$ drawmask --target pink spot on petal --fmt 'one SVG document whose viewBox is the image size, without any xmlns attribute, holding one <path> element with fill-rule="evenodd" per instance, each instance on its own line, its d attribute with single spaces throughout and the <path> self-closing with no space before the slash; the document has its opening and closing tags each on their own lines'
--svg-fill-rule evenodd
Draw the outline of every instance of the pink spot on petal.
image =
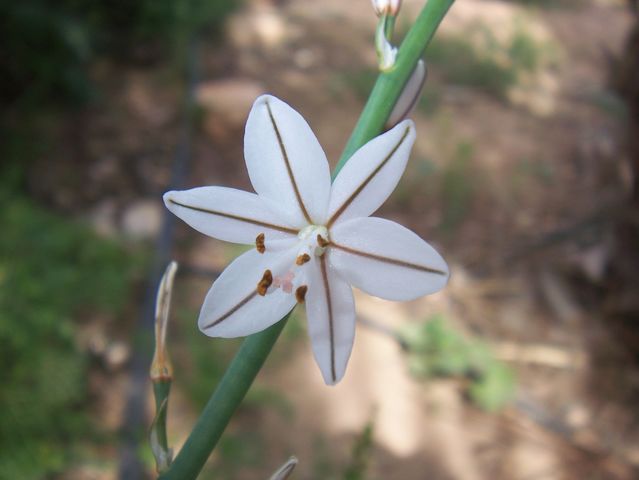
<svg viewBox="0 0 639 480">
<path fill-rule="evenodd" d="M 281 288 L 286 293 L 292 293 L 293 287 L 292 281 L 295 275 L 292 271 L 288 271 L 283 275 L 274 277 L 271 287 L 276 288 Z"/>
</svg>

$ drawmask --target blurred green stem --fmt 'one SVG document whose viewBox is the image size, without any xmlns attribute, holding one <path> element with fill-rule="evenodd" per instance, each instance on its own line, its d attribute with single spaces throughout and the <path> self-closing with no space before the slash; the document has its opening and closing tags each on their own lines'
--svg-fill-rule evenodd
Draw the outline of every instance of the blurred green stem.
<svg viewBox="0 0 639 480">
<path fill-rule="evenodd" d="M 172 382 L 170 381 L 162 381 L 154 382 L 153 385 L 156 409 L 156 420 L 155 425 L 157 428 L 156 432 L 159 445 L 163 451 L 168 452 L 169 450 L 167 433 L 166 432 L 166 406 L 162 404 L 168 401 Z"/>
<path fill-rule="evenodd" d="M 245 339 L 218 386 L 203 411 L 188 439 L 168 470 L 160 476 L 161 480 L 184 480 L 195 479 L 201 470 L 235 411 L 238 407 L 270 352 L 286 323 L 289 315 L 265 331 L 250 336 Z M 333 174 L 334 177 L 354 152 L 368 141 L 380 133 L 405 84 L 411 76 L 416 64 L 454 0 L 429 0 L 400 47 L 396 65 L 391 71 L 380 74 L 352 135 Z"/>
</svg>

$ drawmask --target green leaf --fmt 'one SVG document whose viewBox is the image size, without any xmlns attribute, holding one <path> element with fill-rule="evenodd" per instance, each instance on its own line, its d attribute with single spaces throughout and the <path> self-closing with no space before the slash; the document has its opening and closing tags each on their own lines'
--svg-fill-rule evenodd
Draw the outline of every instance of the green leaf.
<svg viewBox="0 0 639 480">
<path fill-rule="evenodd" d="M 507 403 L 511 401 L 515 392 L 515 378 L 513 373 L 507 366 L 494 362 L 490 368 L 485 372 L 479 380 L 473 383 L 469 389 L 470 398 L 480 407 L 488 411 L 496 411 L 504 407 Z"/>
</svg>

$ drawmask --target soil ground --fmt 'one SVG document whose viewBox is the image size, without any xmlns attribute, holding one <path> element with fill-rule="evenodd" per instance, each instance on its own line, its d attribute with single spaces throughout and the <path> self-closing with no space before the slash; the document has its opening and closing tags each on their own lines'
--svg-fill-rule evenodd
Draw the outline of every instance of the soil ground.
<svg viewBox="0 0 639 480">
<path fill-rule="evenodd" d="M 377 479 L 508 479 L 639 478 L 639 424 L 633 403 L 639 391 L 639 375 L 631 357 L 607 327 L 607 307 L 599 301 L 612 248 L 609 225 L 629 186 L 622 145 L 623 118 L 607 85 L 611 61 L 620 52 L 632 18 L 623 2 L 599 0 L 546 2 L 458 0 L 437 35 L 449 41 L 450 53 L 470 46 L 478 57 L 494 55 L 495 63 L 513 69 L 506 59 L 512 37 L 523 30 L 536 50 L 534 68 L 517 71 L 517 79 L 497 93 L 470 70 L 461 79 L 426 52 L 429 72 L 424 101 L 413 115 L 419 133 L 409 168 L 400 187 L 377 215 L 399 221 L 436 246 L 452 266 L 451 284 L 442 292 L 414 302 L 392 303 L 356 293 L 358 316 L 393 329 L 441 314 L 463 335 L 488 342 L 497 356 L 517 372 L 517 392 L 512 403 L 497 413 L 485 413 L 467 400 L 463 381 L 451 378 L 418 382 L 409 371 L 404 353 L 394 339 L 362 323 L 345 379 L 335 388 L 324 386 L 305 337 L 292 332 L 274 354 L 257 381 L 263 391 L 275 392 L 287 407 L 252 406 L 242 409 L 228 430 L 237 443 L 241 465 L 227 466 L 223 452 L 214 457 L 211 478 L 264 479 L 292 453 L 301 459 L 292 479 L 338 478 L 352 459 L 353 446 L 368 424 L 374 425 L 365 478 Z M 243 124 L 254 97 L 267 91 L 292 104 L 309 122 L 334 165 L 362 107 L 369 74 L 376 67 L 372 38 L 376 22 L 368 0 L 280 1 L 250 0 L 229 20 L 223 44 L 203 42 L 200 51 L 201 77 L 196 89 L 199 114 L 187 186 L 221 185 L 250 189 L 242 157 Z M 100 78 L 118 78 L 108 87 L 114 101 L 74 122 L 87 130 L 88 150 L 77 155 L 96 159 L 81 182 L 95 178 L 96 189 L 87 189 L 87 215 L 94 221 L 108 199 L 116 222 L 131 201 L 154 197 L 167 183 L 180 125 L 180 92 L 169 74 L 149 70 L 114 73 L 105 66 Z M 179 229 L 179 262 L 204 271 L 219 271 L 233 255 L 222 243 L 200 236 L 184 227 Z M 179 329 L 196 328 L 194 316 L 212 278 L 184 276 L 175 299 L 176 309 L 193 320 L 179 322 Z M 169 413 L 172 442 L 178 449 L 198 411 L 179 381 Z M 176 347 L 177 365 L 187 369 L 194 362 L 184 344 Z M 405 19 L 414 18 L 422 2 L 405 0 L 402 9 Z M 102 142 L 118 145 L 110 158 Z M 485 49 L 487 33 L 497 52 Z M 63 188 L 54 202 L 65 205 Z M 33 186 L 49 199 L 45 187 Z M 189 336 L 180 331 L 175 342 Z"/>
</svg>

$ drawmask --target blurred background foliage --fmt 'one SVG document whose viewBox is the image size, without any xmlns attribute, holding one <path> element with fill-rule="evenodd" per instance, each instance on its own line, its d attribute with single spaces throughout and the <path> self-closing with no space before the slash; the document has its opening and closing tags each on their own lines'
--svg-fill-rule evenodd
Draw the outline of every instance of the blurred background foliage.
<svg viewBox="0 0 639 480">
<path fill-rule="evenodd" d="M 407 351 L 409 369 L 415 377 L 425 380 L 438 377 L 465 379 L 464 390 L 471 400 L 480 407 L 489 411 L 496 411 L 504 407 L 514 398 L 515 388 L 514 372 L 495 358 L 488 346 L 482 342 L 465 338 L 447 322 L 443 316 L 437 315 L 421 323 L 417 322 L 408 324 L 400 330 L 399 337 Z"/>
<path fill-rule="evenodd" d="M 117 0 L 108 2 L 73 0 L 27 0 L 19 2 L 1 2 L 0 7 L 0 102 L 3 106 L 0 116 L 0 135 L 5 139 L 0 146 L 0 154 L 4 160 L 0 172 L 3 177 L 9 177 L 16 181 L 21 179 L 25 162 L 46 147 L 46 131 L 44 123 L 57 123 L 53 119 L 62 108 L 82 107 L 101 94 L 92 77 L 92 69 L 97 63 L 105 61 L 146 65 L 174 61 L 179 69 L 184 59 L 183 51 L 192 33 L 205 27 L 209 32 L 218 33 L 227 15 L 239 4 L 239 0 L 147 0 L 135 1 Z M 34 136 L 44 137 L 35 144 L 31 141 Z"/>
<path fill-rule="evenodd" d="M 90 357 L 79 348 L 77 330 L 82 327 L 74 319 L 85 310 L 114 316 L 121 315 L 130 298 L 132 281 L 140 271 L 139 258 L 129 254 L 115 242 L 99 238 L 86 227 L 47 212 L 26 199 L 6 196 L 2 191 L 0 217 L 3 233 L 0 237 L 0 382 L 0 466 L 1 478 L 40 478 L 45 474 L 61 470 L 76 453 L 80 440 L 92 431 L 85 408 L 88 402 L 87 375 Z"/>
<path fill-rule="evenodd" d="M 120 0 L 109 2 L 69 0 L 58 1 L 42 0 L 29 0 L 22 2 L 4 2 L 0 7 L 0 60 L 0 98 L 3 104 L 22 109 L 40 108 L 49 105 L 86 102 L 94 91 L 89 69 L 91 62 L 106 58 L 145 63 L 162 60 L 179 52 L 194 31 L 204 26 L 212 30 L 219 29 L 228 13 L 236 6 L 237 1 L 171 0 L 146 0 L 131 2 Z"/>
<path fill-rule="evenodd" d="M 30 0 L 0 3 L 0 138 L 0 192 L 2 233 L 0 237 L 0 463 L 0 479 L 39 479 L 64 470 L 73 459 L 90 455 L 82 445 L 90 438 L 100 444 L 103 433 L 96 429 L 87 409 L 91 400 L 87 374 L 93 360 L 86 345 L 79 345 L 78 332 L 84 327 L 77 319 L 102 315 L 115 319 L 138 314 L 131 304 L 147 258 L 137 246 L 99 236 L 86 225 L 51 212 L 29 199 L 24 178 L 30 162 L 51 147 L 49 132 L 70 109 L 83 108 L 102 95 L 92 71 L 101 61 L 143 67 L 161 62 L 175 64 L 176 71 L 182 71 L 183 50 L 193 32 L 204 27 L 215 33 L 238 2 L 193 0 L 91 1 L 63 0 Z"/>
</svg>

